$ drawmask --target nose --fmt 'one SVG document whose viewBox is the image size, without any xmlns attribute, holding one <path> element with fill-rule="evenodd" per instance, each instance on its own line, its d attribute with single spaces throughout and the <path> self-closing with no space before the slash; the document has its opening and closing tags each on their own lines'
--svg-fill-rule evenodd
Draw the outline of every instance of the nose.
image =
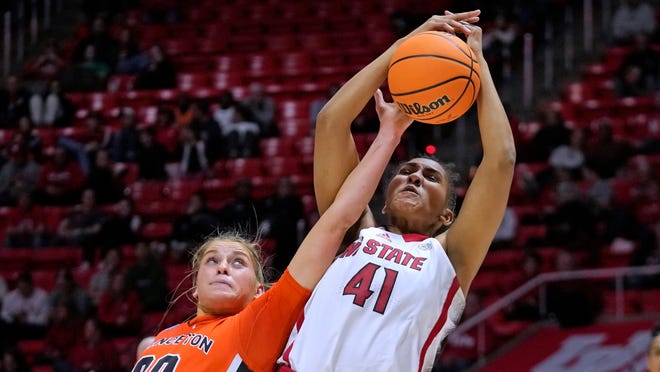
<svg viewBox="0 0 660 372">
<path fill-rule="evenodd" d="M 228 272 L 229 265 L 227 261 L 225 260 L 221 260 L 217 265 L 217 272 L 221 274 L 227 274 Z"/>
<path fill-rule="evenodd" d="M 422 178 L 419 172 L 413 172 L 408 175 L 408 183 L 410 183 L 416 186 L 417 186 L 421 185 L 422 179 Z"/>
</svg>

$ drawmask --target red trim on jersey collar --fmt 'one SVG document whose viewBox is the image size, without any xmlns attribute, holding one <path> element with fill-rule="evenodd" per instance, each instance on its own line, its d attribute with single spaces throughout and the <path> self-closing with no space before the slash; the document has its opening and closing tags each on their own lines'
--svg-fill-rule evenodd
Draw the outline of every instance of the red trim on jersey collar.
<svg viewBox="0 0 660 372">
<path fill-rule="evenodd" d="M 425 240 L 429 238 L 430 237 L 422 234 L 412 233 L 408 233 L 410 234 L 396 234 L 402 236 L 405 242 L 417 242 Z M 389 233 L 393 233 L 387 229 L 387 226 L 380 226 L 380 228 Z"/>
</svg>

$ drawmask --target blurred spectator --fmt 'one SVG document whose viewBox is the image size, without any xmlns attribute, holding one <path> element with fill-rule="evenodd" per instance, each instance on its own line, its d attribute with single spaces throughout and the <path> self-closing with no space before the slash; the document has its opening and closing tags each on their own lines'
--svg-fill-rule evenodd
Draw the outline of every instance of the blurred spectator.
<svg viewBox="0 0 660 372">
<path fill-rule="evenodd" d="M 27 147 L 29 153 L 33 158 L 34 160 L 39 161 L 42 159 L 42 155 L 43 139 L 34 128 L 33 123 L 27 115 L 19 119 L 18 124 L 18 129 L 12 138 L 12 143 L 21 142 Z"/>
<path fill-rule="evenodd" d="M 2 320 L 5 324 L 3 333 L 3 338 L 12 339 L 27 339 L 42 338 L 45 334 L 50 314 L 50 309 L 47 292 L 42 289 L 35 286 L 31 275 L 27 270 L 18 274 L 16 281 L 16 288 L 8 293 L 4 298 L 2 304 Z"/>
<path fill-rule="evenodd" d="M 649 36 L 645 34 L 636 34 L 634 37 L 634 45 L 632 50 L 628 53 L 624 57 L 619 70 L 624 72 L 630 66 L 638 66 L 641 70 L 641 79 L 643 80 L 644 90 L 649 93 L 656 91 L 660 82 L 660 63 L 657 62 L 660 57 L 660 52 L 654 49 Z"/>
<path fill-rule="evenodd" d="M 314 100 L 310 103 L 309 110 L 309 121 L 312 128 L 315 128 L 317 118 L 318 114 L 321 110 L 327 103 L 336 93 L 340 87 L 338 84 L 333 84 L 328 87 L 325 96 Z"/>
<path fill-rule="evenodd" d="M 617 97 L 637 97 L 646 95 L 652 92 L 649 88 L 645 79 L 641 66 L 635 65 L 628 65 L 620 71 L 615 80 L 615 93 Z"/>
<path fill-rule="evenodd" d="M 548 107 L 543 109 L 542 113 L 542 117 L 540 121 L 541 126 L 531 140 L 529 148 L 525 152 L 525 161 L 534 162 L 543 162 L 547 161 L 552 151 L 558 147 L 569 143 L 571 132 L 566 126 L 561 113 L 558 109 Z"/>
<path fill-rule="evenodd" d="M 267 137 L 278 136 L 278 129 L 275 121 L 276 107 L 275 102 L 272 97 L 267 95 L 262 85 L 256 82 L 251 84 L 250 83 L 248 95 L 243 99 L 242 103 L 247 109 L 248 115 L 244 119 L 255 122 L 259 125 L 261 134 Z"/>
<path fill-rule="evenodd" d="M 235 185 L 235 192 L 234 197 L 223 206 L 219 212 L 220 226 L 220 230 L 225 231 L 238 231 L 248 236 L 255 236 L 258 228 L 258 222 L 261 217 L 261 203 L 253 197 L 252 193 L 253 189 L 253 182 L 249 179 L 239 179 Z"/>
<path fill-rule="evenodd" d="M 656 27 L 656 19 L 655 21 L 656 12 L 653 6 L 645 0 L 621 0 L 619 6 L 615 9 L 611 26 L 613 42 L 620 45 L 632 45 L 635 34 L 643 33 L 650 37 L 654 35 Z"/>
<path fill-rule="evenodd" d="M 110 33 L 107 28 L 106 22 L 101 16 L 97 16 L 93 21 L 91 31 L 86 37 L 79 41 L 75 48 L 73 56 L 74 61 L 80 62 L 84 61 L 93 62 L 100 62 L 109 67 L 114 65 L 115 56 L 117 51 L 117 42 Z M 89 58 L 89 47 L 93 47 L 94 53 L 93 58 Z"/>
<path fill-rule="evenodd" d="M 583 151 L 585 144 L 585 136 L 583 128 L 576 128 L 572 130 L 569 143 L 561 145 L 551 151 L 548 161 L 555 171 L 561 171 L 566 172 L 571 175 L 572 178 L 576 179 L 580 178 L 582 169 L 584 165 L 585 159 Z"/>
<path fill-rule="evenodd" d="M 99 235 L 105 217 L 104 212 L 97 207 L 94 191 L 90 189 L 83 190 L 80 204 L 73 207 L 60 223 L 58 227 L 57 234 L 54 240 L 54 245 L 73 246 L 81 246 L 83 251 L 83 266 L 88 267 L 95 262 L 96 256 L 96 249 L 100 243 L 99 240 Z"/>
<path fill-rule="evenodd" d="M 495 17 L 492 27 L 486 28 L 483 35 L 483 45 L 484 55 L 487 60 L 492 71 L 496 82 L 500 82 L 509 80 L 511 76 L 514 43 L 518 40 L 519 34 L 515 23 L 507 18 L 507 16 L 500 11 Z"/>
<path fill-rule="evenodd" d="M 29 157 L 28 150 L 25 145 L 19 142 L 10 144 L 9 151 L 9 159 L 0 169 L 0 205 L 13 205 L 17 203 L 18 196 L 22 193 L 30 193 L 35 190 L 41 171 L 41 166 Z"/>
<path fill-rule="evenodd" d="M 0 128 L 12 128 L 16 126 L 20 118 L 29 115 L 29 94 L 20 84 L 17 77 L 13 75 L 6 77 L 5 88 L 0 90 Z"/>
<path fill-rule="evenodd" d="M 98 316 L 106 332 L 109 337 L 120 337 L 135 336 L 139 333 L 141 322 L 141 315 L 140 300 L 137 293 L 128 287 L 125 274 L 120 272 L 114 275 L 111 279 L 109 288 L 101 294 L 98 307 Z"/>
<path fill-rule="evenodd" d="M 109 204 L 117 202 L 123 191 L 123 182 L 121 178 L 121 174 L 117 173 L 107 151 L 105 150 L 98 150 L 95 155 L 95 160 L 87 177 L 85 187 L 93 190 L 98 204 Z"/>
<path fill-rule="evenodd" d="M 517 234 L 518 224 L 519 223 L 517 213 L 509 206 L 507 206 L 502 220 L 496 232 L 491 245 L 491 249 L 509 248 L 512 246 Z"/>
<path fill-rule="evenodd" d="M 554 188 L 557 208 L 547 216 L 547 240 L 552 244 L 567 246 L 591 253 L 594 253 L 589 250 L 597 248 L 598 243 L 594 239 L 596 232 L 596 218 L 594 205 L 589 200 L 585 198 L 576 182 L 567 174 L 559 171 L 557 181 Z"/>
<path fill-rule="evenodd" d="M 603 302 L 601 292 L 588 283 L 581 280 L 568 280 L 548 284 L 547 291 L 548 311 L 555 316 L 561 326 L 566 328 L 589 325 L 593 323 L 602 309 Z M 571 271 L 577 269 L 574 254 L 567 250 L 562 250 L 555 256 L 555 271 Z"/>
<path fill-rule="evenodd" d="M 233 123 L 234 119 L 234 115 L 236 108 L 238 104 L 235 99 L 232 92 L 230 90 L 226 90 L 220 94 L 217 107 L 213 113 L 213 117 L 218 124 L 222 129 L 222 133 L 227 133 L 228 129 L 227 128 Z"/>
<path fill-rule="evenodd" d="M 49 80 L 58 79 L 60 75 L 63 71 L 66 65 L 65 62 L 58 53 L 57 41 L 51 38 L 46 44 L 41 54 L 37 56 L 34 62 L 29 65 L 26 69 L 25 76 L 39 80 Z"/>
<path fill-rule="evenodd" d="M 602 178 L 607 179 L 615 176 L 620 169 L 625 165 L 631 155 L 632 151 L 630 145 L 614 137 L 612 125 L 610 119 L 604 118 L 597 123 L 597 130 L 595 138 L 588 140 L 585 149 L 585 164 L 597 173 Z"/>
<path fill-rule="evenodd" d="M 92 308 L 92 301 L 86 290 L 77 284 L 70 269 L 66 268 L 60 268 L 57 272 L 54 278 L 54 287 L 49 296 L 50 308 L 55 309 L 59 303 L 69 303 L 73 306 L 72 309 L 75 315 L 79 317 L 85 317 L 91 314 Z"/>
<path fill-rule="evenodd" d="M 176 103 L 173 109 L 174 119 L 175 126 L 179 128 L 188 127 L 192 121 L 194 113 L 192 100 L 189 94 L 185 93 L 181 93 L 177 96 Z"/>
<path fill-rule="evenodd" d="M 168 159 L 168 153 L 165 147 L 154 138 L 154 128 L 144 128 L 139 133 L 139 144 L 136 161 L 137 162 L 139 179 L 150 180 L 164 180 L 167 178 L 167 174 L 165 170 L 165 165 Z"/>
<path fill-rule="evenodd" d="M 159 257 L 153 253 L 147 243 L 143 241 L 136 244 L 135 248 L 136 262 L 126 270 L 125 280 L 128 288 L 135 291 L 139 297 L 141 308 L 144 312 L 159 312 L 163 311 L 167 308 L 168 302 L 167 273 L 165 268 Z"/>
<path fill-rule="evenodd" d="M 82 330 L 82 319 L 75 310 L 75 306 L 69 301 L 63 299 L 54 304 L 52 315 L 44 341 L 44 350 L 36 357 L 38 364 L 52 364 L 54 367 L 62 363 L 71 349 L 75 344 L 79 335 Z"/>
<path fill-rule="evenodd" d="M 86 152 L 89 159 L 93 159 L 95 152 L 101 149 L 108 148 L 111 139 L 112 133 L 110 126 L 106 125 L 102 114 L 97 111 L 90 111 L 85 120 L 84 130 L 78 139 Z"/>
<path fill-rule="evenodd" d="M 74 64 L 68 69 L 64 73 L 60 80 L 64 88 L 68 91 L 83 91 L 87 92 L 104 90 L 105 86 L 106 80 L 110 72 L 110 64 L 97 57 L 98 49 L 93 45 L 87 45 L 84 50 L 84 54 L 82 60 Z"/>
<path fill-rule="evenodd" d="M 148 52 L 148 64 L 138 72 L 134 87 L 135 89 L 140 90 L 167 89 L 176 87 L 176 73 L 173 64 L 168 56 L 166 56 L 164 51 L 160 45 L 153 45 Z"/>
<path fill-rule="evenodd" d="M 54 80 L 49 83 L 46 91 L 42 93 L 34 93 L 29 100 L 30 114 L 32 121 L 36 126 L 67 126 L 73 118 L 74 108 L 72 103 L 62 91 L 59 81 Z"/>
<path fill-rule="evenodd" d="M 130 244 L 134 244 L 137 240 L 138 234 L 142 225 L 142 219 L 140 215 L 135 212 L 133 200 L 125 196 L 116 203 L 115 213 L 113 213 L 105 219 L 102 226 L 100 241 L 104 254 L 106 250 Z"/>
<path fill-rule="evenodd" d="M 98 319 L 90 318 L 85 321 L 82 332 L 82 337 L 78 336 L 78 341 L 71 349 L 67 356 L 67 363 L 58 366 L 58 370 L 63 372 L 86 371 L 109 372 L 118 371 L 118 353 L 111 339 L 106 338 Z"/>
<path fill-rule="evenodd" d="M 40 174 L 37 184 L 35 199 L 41 204 L 50 205 L 73 205 L 79 198 L 80 190 L 85 180 L 85 177 L 78 164 L 72 161 L 63 146 L 56 146 L 51 160 L 46 162 L 42 168 Z"/>
<path fill-rule="evenodd" d="M 241 106 L 237 106 L 233 116 L 233 119 L 230 125 L 224 127 L 227 152 L 228 158 L 247 157 L 252 157 L 257 155 L 258 151 L 258 145 L 261 133 L 260 125 L 255 122 L 247 120 L 249 113 L 246 107 Z"/>
<path fill-rule="evenodd" d="M 18 347 L 11 347 L 3 350 L 0 361 L 0 371 L 7 372 L 28 372 L 32 370 L 28 363 L 24 355 Z"/>
<path fill-rule="evenodd" d="M 276 246 L 275 256 L 273 262 L 273 267 L 278 270 L 278 274 L 283 273 L 295 253 L 300 242 L 301 242 L 305 232 L 304 208 L 302 198 L 296 194 L 291 178 L 280 178 L 277 182 L 275 193 L 267 198 L 263 201 L 263 212 L 260 217 L 262 221 L 260 227 L 263 236 L 274 238 Z"/>
<path fill-rule="evenodd" d="M 154 133 L 156 141 L 166 148 L 168 153 L 174 153 L 179 136 L 179 128 L 175 127 L 174 114 L 172 109 L 162 104 L 157 111 L 156 120 L 153 126 Z"/>
<path fill-rule="evenodd" d="M 224 155 L 223 147 L 225 146 L 223 142 L 223 133 L 221 127 L 214 119 L 206 102 L 200 100 L 194 103 L 193 104 L 193 119 L 190 126 L 198 135 L 200 139 L 205 145 L 206 151 L 206 155 L 210 164 Z"/>
<path fill-rule="evenodd" d="M 122 74 L 135 74 L 146 66 L 148 62 L 147 54 L 141 52 L 138 43 L 135 39 L 133 34 L 129 28 L 122 28 L 119 34 L 118 43 L 118 47 L 114 69 L 115 73 Z"/>
<path fill-rule="evenodd" d="M 30 193 L 21 193 L 18 197 L 17 207 L 12 210 L 7 221 L 6 231 L 5 246 L 9 248 L 14 248 L 27 247 L 36 248 L 43 247 L 46 243 L 46 235 L 45 226 L 46 218 L 41 207 L 34 204 Z"/>
<path fill-rule="evenodd" d="M 88 290 L 94 305 L 98 306 L 101 296 L 110 286 L 111 278 L 117 273 L 121 272 L 119 248 L 108 249 L 103 258 L 99 263 L 97 270 L 93 273 L 90 279 Z"/>
<path fill-rule="evenodd" d="M 178 162 L 177 176 L 184 178 L 198 178 L 208 174 L 210 167 L 209 162 L 206 156 L 206 150 L 205 143 L 201 140 L 197 138 L 197 133 L 191 128 L 187 126 L 180 129 L 180 137 L 175 154 L 175 158 Z"/>
<path fill-rule="evenodd" d="M 137 160 L 137 156 L 139 149 L 139 133 L 137 127 L 137 118 L 135 112 L 132 108 L 126 107 L 121 110 L 121 117 L 122 127 L 113 134 L 110 147 L 112 160 L 116 162 L 134 162 Z"/>
<path fill-rule="evenodd" d="M 193 246 L 200 242 L 218 228 L 219 221 L 216 215 L 209 210 L 204 195 L 200 192 L 196 192 L 191 195 L 189 199 L 185 214 L 178 216 L 173 223 L 173 229 L 170 244 L 175 259 L 184 258 L 185 254 L 191 250 Z"/>
<path fill-rule="evenodd" d="M 540 319 L 540 312 L 539 293 L 538 289 L 534 289 L 513 303 L 506 309 L 505 318 L 509 320 L 535 321 Z M 523 256 L 521 270 L 513 283 L 511 283 L 513 288 L 519 287 L 540 274 L 543 264 L 543 259 L 535 250 L 528 249 Z"/>
</svg>

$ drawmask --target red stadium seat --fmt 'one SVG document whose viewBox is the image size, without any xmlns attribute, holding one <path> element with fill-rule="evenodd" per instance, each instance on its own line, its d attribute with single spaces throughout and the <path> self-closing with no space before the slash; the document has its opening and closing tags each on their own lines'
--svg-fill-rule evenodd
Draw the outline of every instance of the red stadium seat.
<svg viewBox="0 0 660 372">
<path fill-rule="evenodd" d="M 283 52 L 287 52 L 295 50 L 298 46 L 297 40 L 294 35 L 284 34 L 272 34 L 269 36 L 265 37 L 265 46 L 268 50 L 272 51 Z M 287 55 L 289 53 L 283 53 L 283 55 Z"/>
<path fill-rule="evenodd" d="M 176 38 L 174 39 L 169 39 L 161 40 L 160 43 L 162 44 L 166 54 L 172 57 L 176 57 L 180 55 L 184 55 L 189 53 L 194 52 L 196 47 L 193 40 L 186 38 Z"/>
<path fill-rule="evenodd" d="M 263 175 L 262 160 L 258 158 L 239 158 L 237 159 L 230 159 L 225 162 L 225 169 L 229 177 L 236 179 L 241 178 L 249 178 Z"/>
<path fill-rule="evenodd" d="M 287 156 L 293 155 L 293 143 L 290 138 L 279 138 L 268 138 L 260 140 L 259 145 L 262 157 Z"/>
<path fill-rule="evenodd" d="M 214 57 L 212 59 L 212 63 L 217 71 L 227 72 L 228 71 L 241 71 L 245 68 L 246 62 L 244 55 L 240 54 L 233 54 L 231 55 L 225 55 Z"/>
<path fill-rule="evenodd" d="M 157 201 L 163 199 L 163 192 L 164 182 L 158 181 L 139 181 L 134 183 L 129 187 L 128 191 L 135 203 L 144 202 Z"/>
<path fill-rule="evenodd" d="M 206 88 L 210 87 L 210 81 L 208 73 L 204 72 L 198 73 L 181 73 L 177 74 L 177 86 L 180 90 L 184 91 L 188 91 L 197 89 L 202 88 Z"/>
<path fill-rule="evenodd" d="M 172 232 L 172 224 L 169 222 L 149 222 L 144 225 L 140 231 L 140 235 L 142 238 L 150 240 L 163 241 L 169 238 Z"/>
<path fill-rule="evenodd" d="M 312 63 L 312 58 L 311 54 L 305 51 L 295 52 L 285 53 L 281 55 L 280 62 L 281 70 L 284 75 L 302 75 L 309 74 L 311 69 Z"/>
<path fill-rule="evenodd" d="M 168 182 L 164 185 L 163 192 L 164 196 L 169 200 L 177 202 L 187 202 L 191 195 L 201 190 L 202 186 L 202 180 L 177 180 Z"/>
<path fill-rule="evenodd" d="M 301 169 L 298 157 L 290 156 L 277 156 L 275 157 L 269 157 L 264 160 L 264 164 L 265 168 L 267 174 L 274 177 L 279 177 L 288 176 L 301 173 Z"/>
<path fill-rule="evenodd" d="M 208 203 L 222 202 L 229 199 L 234 193 L 235 180 L 226 178 L 217 178 L 213 179 L 209 179 L 204 181 L 202 187 L 202 191 L 206 198 Z"/>
<path fill-rule="evenodd" d="M 279 70 L 278 57 L 275 53 L 253 53 L 246 56 L 246 64 L 245 75 L 254 78 L 268 77 L 276 75 Z"/>
<path fill-rule="evenodd" d="M 295 144 L 294 145 L 299 155 L 313 155 L 314 151 L 314 138 L 310 136 L 311 137 L 304 137 L 296 140 Z"/>
<path fill-rule="evenodd" d="M 285 119 L 278 121 L 278 126 L 280 133 L 281 137 L 289 137 L 295 140 L 308 136 L 311 132 L 312 128 L 309 123 L 307 118 L 301 119 Z"/>
</svg>

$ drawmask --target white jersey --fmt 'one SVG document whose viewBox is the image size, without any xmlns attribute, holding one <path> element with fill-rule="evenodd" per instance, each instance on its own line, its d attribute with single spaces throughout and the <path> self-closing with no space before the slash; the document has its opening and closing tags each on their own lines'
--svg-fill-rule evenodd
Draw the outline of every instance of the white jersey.
<svg viewBox="0 0 660 372">
<path fill-rule="evenodd" d="M 441 343 L 455 327 L 466 304 L 454 270 L 440 242 L 436 238 L 413 234 L 400 235 L 373 227 L 361 230 L 359 239 L 352 244 L 335 260 L 314 290 L 293 330 L 279 362 L 298 372 L 341 371 L 430 371 Z"/>
</svg>

